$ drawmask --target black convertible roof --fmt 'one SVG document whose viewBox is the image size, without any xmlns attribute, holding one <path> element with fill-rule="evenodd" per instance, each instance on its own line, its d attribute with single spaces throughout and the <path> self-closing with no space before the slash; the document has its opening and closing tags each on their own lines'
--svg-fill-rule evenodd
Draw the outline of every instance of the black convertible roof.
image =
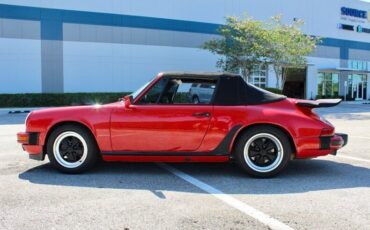
<svg viewBox="0 0 370 230">
<path fill-rule="evenodd" d="M 255 105 L 274 102 L 286 99 L 286 96 L 281 95 L 272 93 L 263 89 L 257 87 L 246 82 L 241 76 L 237 74 L 218 72 L 211 73 L 203 72 L 167 72 L 161 73 L 163 77 L 173 77 L 188 78 L 217 80 L 217 84 L 216 91 L 213 97 L 213 104 L 218 105 Z"/>
<path fill-rule="evenodd" d="M 192 78 L 200 78 L 205 79 L 203 78 L 214 79 L 218 79 L 222 77 L 240 77 L 240 75 L 231 73 L 223 72 L 164 72 L 162 73 L 161 73 L 163 77 L 173 77 Z"/>
</svg>

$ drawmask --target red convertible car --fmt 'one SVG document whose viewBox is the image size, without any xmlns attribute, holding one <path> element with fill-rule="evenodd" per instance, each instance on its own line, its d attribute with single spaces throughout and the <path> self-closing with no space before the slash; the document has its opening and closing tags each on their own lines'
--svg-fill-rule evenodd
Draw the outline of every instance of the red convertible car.
<svg viewBox="0 0 370 230">
<path fill-rule="evenodd" d="M 91 168 L 100 157 L 105 161 L 176 162 L 219 162 L 234 161 L 249 174 L 259 177 L 273 176 L 283 170 L 291 159 L 311 158 L 334 153 L 347 143 L 347 135 L 335 133 L 333 125 L 313 112 L 312 108 L 334 106 L 340 103 L 340 99 L 310 101 L 286 98 L 285 96 L 274 94 L 246 83 L 241 76 L 227 73 L 161 73 L 137 91 L 117 102 L 104 105 L 80 106 L 54 108 L 34 111 L 26 118 L 26 131 L 17 134 L 18 141 L 33 159 L 44 160 L 46 153 L 50 161 L 58 170 L 68 173 L 79 173 Z"/>
</svg>

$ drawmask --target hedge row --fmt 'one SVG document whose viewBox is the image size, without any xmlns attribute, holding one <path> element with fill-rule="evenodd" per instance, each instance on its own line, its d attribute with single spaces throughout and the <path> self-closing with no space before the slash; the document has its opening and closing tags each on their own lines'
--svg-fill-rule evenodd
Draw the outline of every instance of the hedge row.
<svg viewBox="0 0 370 230">
<path fill-rule="evenodd" d="M 282 94 L 282 90 L 277 88 L 265 88 L 265 90 L 278 94 Z"/>
<path fill-rule="evenodd" d="M 128 92 L 123 92 L 119 93 L 48 93 L 40 94 L 36 93 L 18 94 L 0 94 L 0 107 L 41 107 L 56 106 L 77 105 L 97 104 L 96 103 L 102 104 L 116 101 L 120 98 L 128 94 Z"/>
<path fill-rule="evenodd" d="M 42 107 L 57 106 L 76 105 L 80 105 L 97 104 L 95 103 L 103 104 L 117 101 L 119 97 L 120 98 L 124 96 L 129 94 L 129 92 L 122 92 L 118 93 L 48 93 L 40 94 L 36 93 L 20 94 L 0 94 L 0 107 Z M 281 94 L 281 90 L 273 88 L 267 88 L 265 89 L 275 93 Z"/>
</svg>

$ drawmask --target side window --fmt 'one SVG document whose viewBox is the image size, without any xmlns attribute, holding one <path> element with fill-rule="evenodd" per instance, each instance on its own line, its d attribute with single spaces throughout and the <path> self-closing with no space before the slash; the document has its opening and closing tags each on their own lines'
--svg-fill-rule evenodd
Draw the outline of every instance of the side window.
<svg viewBox="0 0 370 230">
<path fill-rule="evenodd" d="M 181 82 L 178 87 L 173 99 L 173 104 L 207 104 L 211 103 L 211 102 L 216 84 L 216 80 L 210 80 L 190 79 L 181 79 L 180 82 Z"/>
<path fill-rule="evenodd" d="M 156 104 L 162 92 L 166 86 L 167 81 L 168 80 L 163 78 L 163 79 L 160 80 L 153 86 L 149 90 L 140 100 L 138 103 L 139 104 Z"/>
<path fill-rule="evenodd" d="M 168 78 L 170 79 L 163 78 L 152 87 L 140 100 L 137 104 L 210 104 L 213 96 L 216 84 L 216 80 L 210 80 L 179 78 Z"/>
<path fill-rule="evenodd" d="M 191 98 L 190 94 L 190 90 L 193 86 L 195 84 L 185 82 L 181 82 L 181 83 L 178 88 L 175 95 L 174 96 L 173 104 L 193 104 Z M 195 85 L 197 85 L 196 83 Z"/>
<path fill-rule="evenodd" d="M 211 83 L 204 83 L 200 85 L 200 88 L 213 89 L 215 88 L 215 85 Z"/>
<path fill-rule="evenodd" d="M 181 84 L 181 80 L 173 79 L 169 79 L 167 84 L 159 101 L 160 104 L 172 104 L 174 100 L 174 98 L 179 87 L 182 83 Z"/>
<path fill-rule="evenodd" d="M 191 87 L 189 91 L 190 97 L 192 101 L 193 104 L 208 104 L 211 102 L 214 92 L 216 85 L 216 81 L 204 81 L 204 80 L 198 83 L 195 87 Z"/>
</svg>

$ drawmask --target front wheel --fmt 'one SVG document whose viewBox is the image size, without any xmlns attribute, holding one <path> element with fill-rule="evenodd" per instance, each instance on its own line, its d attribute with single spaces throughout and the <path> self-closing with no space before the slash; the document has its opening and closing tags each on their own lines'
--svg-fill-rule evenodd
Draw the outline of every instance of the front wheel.
<svg viewBox="0 0 370 230">
<path fill-rule="evenodd" d="M 237 162 L 241 168 L 250 174 L 257 177 L 270 177 L 275 175 L 282 171 L 287 166 L 292 152 L 289 140 L 285 133 L 276 128 L 268 126 L 259 126 L 247 130 L 239 139 L 236 146 L 235 151 Z"/>
<path fill-rule="evenodd" d="M 98 149 L 94 140 L 90 132 L 85 129 L 78 126 L 72 125 L 66 125 L 57 128 L 51 133 L 47 143 L 47 151 L 50 162 L 60 171 L 66 173 L 80 173 L 89 169 L 94 166 L 98 156 Z"/>
</svg>

